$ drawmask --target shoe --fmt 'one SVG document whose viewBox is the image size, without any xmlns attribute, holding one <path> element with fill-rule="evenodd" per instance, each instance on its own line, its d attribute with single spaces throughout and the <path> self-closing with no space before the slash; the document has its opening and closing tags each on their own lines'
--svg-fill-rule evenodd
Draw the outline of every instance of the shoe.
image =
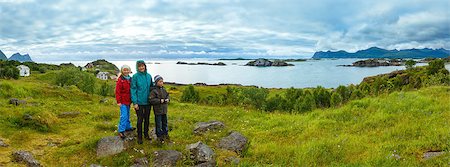
<svg viewBox="0 0 450 167">
<path fill-rule="evenodd" d="M 165 135 L 164 134 L 163 139 L 166 143 L 171 143 L 171 141 L 169 135 Z"/>
<path fill-rule="evenodd" d="M 135 131 L 137 129 L 133 127 L 133 128 L 125 130 L 126 131 Z"/>
<path fill-rule="evenodd" d="M 126 137 L 127 136 L 123 133 L 125 132 L 119 132 L 118 135 L 121 139 L 125 139 Z"/>
<path fill-rule="evenodd" d="M 142 138 L 138 138 L 137 141 L 137 143 L 141 145 L 142 144 L 143 144 Z"/>
</svg>

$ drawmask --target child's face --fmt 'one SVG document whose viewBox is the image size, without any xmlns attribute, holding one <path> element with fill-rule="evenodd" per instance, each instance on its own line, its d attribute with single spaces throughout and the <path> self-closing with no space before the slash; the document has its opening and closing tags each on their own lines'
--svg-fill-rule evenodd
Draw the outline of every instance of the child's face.
<svg viewBox="0 0 450 167">
<path fill-rule="evenodd" d="M 144 64 L 139 64 L 138 69 L 140 72 L 144 72 L 146 67 L 145 66 Z"/>
<path fill-rule="evenodd" d="M 128 76 L 130 73 L 131 72 L 130 69 L 126 68 L 125 67 L 122 71 L 122 73 L 124 76 Z"/>
<path fill-rule="evenodd" d="M 162 79 L 157 82 L 157 86 L 162 87 L 164 83 L 164 81 Z"/>
</svg>

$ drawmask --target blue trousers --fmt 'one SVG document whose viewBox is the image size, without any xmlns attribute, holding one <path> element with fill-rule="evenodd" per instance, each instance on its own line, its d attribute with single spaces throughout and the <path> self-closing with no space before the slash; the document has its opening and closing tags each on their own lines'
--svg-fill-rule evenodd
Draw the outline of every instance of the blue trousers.
<svg viewBox="0 0 450 167">
<path fill-rule="evenodd" d="M 120 118 L 118 126 L 118 132 L 124 132 L 126 130 L 132 129 L 131 123 L 129 117 L 130 119 L 130 105 L 128 105 L 122 104 L 120 107 Z"/>
<path fill-rule="evenodd" d="M 168 135 L 168 127 L 167 118 L 167 114 L 162 114 L 164 115 L 155 115 L 155 124 L 156 134 L 158 138 L 162 137 L 164 135 Z"/>
</svg>

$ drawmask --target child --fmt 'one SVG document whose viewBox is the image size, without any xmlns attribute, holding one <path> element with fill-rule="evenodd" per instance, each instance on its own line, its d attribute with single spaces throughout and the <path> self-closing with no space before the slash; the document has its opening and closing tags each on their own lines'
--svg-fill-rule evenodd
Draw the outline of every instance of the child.
<svg viewBox="0 0 450 167">
<path fill-rule="evenodd" d="M 164 82 L 162 77 L 158 75 L 154 78 L 156 85 L 156 86 L 151 92 L 149 98 L 150 103 L 153 105 L 154 114 L 155 116 L 155 120 L 156 134 L 159 142 L 164 143 L 164 141 L 169 142 L 170 142 L 170 139 L 168 135 L 168 129 L 167 116 L 169 99 L 169 95 L 168 93 L 163 86 Z"/>
<path fill-rule="evenodd" d="M 147 71 L 147 66 L 143 60 L 136 61 L 137 73 L 133 75 L 131 85 L 131 99 L 135 109 L 137 116 L 137 132 L 138 136 L 137 140 L 138 144 L 143 144 L 142 137 L 143 132 L 145 139 L 151 140 L 148 133 L 149 129 L 149 120 L 151 107 L 148 98 L 150 91 L 153 86 L 152 77 Z M 144 124 L 144 129 L 142 129 L 142 124 Z"/>
<path fill-rule="evenodd" d="M 131 71 L 130 67 L 124 64 L 121 68 L 121 72 L 120 76 L 117 81 L 116 85 L 116 89 L 115 91 L 117 104 L 120 108 L 120 119 L 118 127 L 118 132 L 119 136 L 123 139 L 126 137 L 124 133 L 126 131 L 133 131 L 134 129 L 131 125 L 129 118 L 130 114 L 130 107 L 131 101 L 130 88 L 131 78 L 129 75 Z"/>
</svg>

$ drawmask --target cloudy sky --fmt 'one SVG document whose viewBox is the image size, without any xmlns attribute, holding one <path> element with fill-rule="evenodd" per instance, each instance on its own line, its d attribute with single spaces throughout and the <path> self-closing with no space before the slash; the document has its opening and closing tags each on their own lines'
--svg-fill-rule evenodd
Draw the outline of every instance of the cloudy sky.
<svg viewBox="0 0 450 167">
<path fill-rule="evenodd" d="M 428 48 L 443 48 L 450 49 L 450 0 L 444 0 L 307 0 L 185 0 L 116 0 L 66 0 L 62 1 L 46 0 L 0 0 L 0 48 L 8 57 L 15 52 L 28 53 L 36 60 L 75 60 L 103 58 L 111 59 L 201 57 L 311 57 L 315 51 L 330 50 L 344 50 L 352 52 L 374 46 L 390 49 Z"/>
</svg>

